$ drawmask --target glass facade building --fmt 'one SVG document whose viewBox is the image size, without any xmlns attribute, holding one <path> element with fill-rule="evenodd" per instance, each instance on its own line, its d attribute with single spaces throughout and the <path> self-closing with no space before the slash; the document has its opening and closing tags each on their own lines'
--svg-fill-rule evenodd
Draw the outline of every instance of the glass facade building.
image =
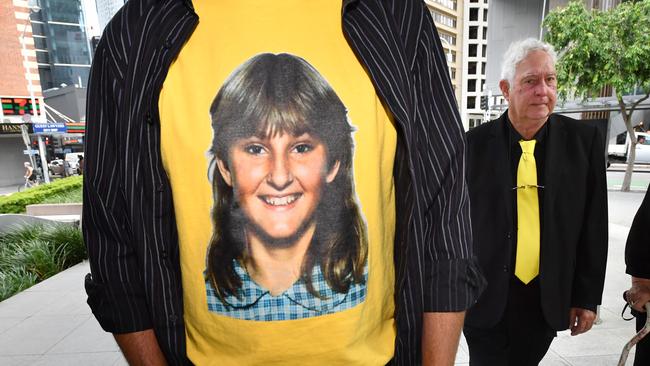
<svg viewBox="0 0 650 366">
<path fill-rule="evenodd" d="M 31 20 L 40 78 L 42 88 L 47 89 L 60 86 L 60 84 L 86 86 L 90 70 L 91 56 L 82 7 L 81 0 L 40 0 L 38 5 L 42 10 L 31 14 Z"/>
</svg>

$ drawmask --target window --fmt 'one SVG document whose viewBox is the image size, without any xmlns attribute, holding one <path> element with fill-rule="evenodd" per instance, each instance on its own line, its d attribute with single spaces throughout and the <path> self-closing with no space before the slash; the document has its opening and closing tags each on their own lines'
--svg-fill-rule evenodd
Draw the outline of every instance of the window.
<svg viewBox="0 0 650 366">
<path fill-rule="evenodd" d="M 485 80 L 482 80 L 481 83 L 481 87 L 480 91 L 485 91 Z"/>
<path fill-rule="evenodd" d="M 467 47 L 469 47 L 468 52 L 468 56 L 471 57 L 476 57 L 477 55 L 477 45 L 475 44 L 471 44 Z"/>
<path fill-rule="evenodd" d="M 456 70 L 457 69 L 453 68 L 451 70 L 451 77 L 452 81 L 456 79 Z"/>
<path fill-rule="evenodd" d="M 474 127 L 475 127 L 475 120 L 473 119 L 469 119 L 469 127 L 470 129 Z"/>
<path fill-rule="evenodd" d="M 447 26 L 452 28 L 456 28 L 457 23 L 455 19 L 445 15 L 433 10 L 431 10 L 431 13 L 433 18 L 436 23 Z"/>
<path fill-rule="evenodd" d="M 479 9 L 477 8 L 473 8 L 471 9 L 470 10 L 470 15 L 469 20 L 472 21 L 478 21 L 479 11 Z"/>
<path fill-rule="evenodd" d="M 472 75 L 476 74 L 477 68 L 477 62 L 468 62 L 468 74 Z"/>
<path fill-rule="evenodd" d="M 475 109 L 476 99 L 476 97 L 474 96 L 471 96 L 467 97 L 467 108 L 470 109 Z"/>
<path fill-rule="evenodd" d="M 469 92 L 477 91 L 476 90 L 476 79 L 469 79 L 468 81 L 467 88 Z"/>
<path fill-rule="evenodd" d="M 457 9 L 457 1 L 453 0 L 433 0 L 433 1 L 442 5 L 450 9 L 455 10 Z"/>
<path fill-rule="evenodd" d="M 483 21 L 486 22 L 488 21 L 488 9 L 484 9 L 483 12 Z"/>
<path fill-rule="evenodd" d="M 449 44 L 454 45 L 456 44 L 456 37 L 452 35 L 446 34 L 448 33 L 442 33 L 442 32 L 439 34 L 440 38 L 444 40 L 443 42 L 443 44 L 446 40 Z"/>
<path fill-rule="evenodd" d="M 469 29 L 469 39 L 473 40 L 478 39 L 478 26 L 470 26 Z"/>
<path fill-rule="evenodd" d="M 36 50 L 36 55 L 37 63 L 49 64 L 50 62 L 48 52 L 45 50 Z"/>
<path fill-rule="evenodd" d="M 487 27 L 483 27 L 483 40 L 487 40 Z"/>
<path fill-rule="evenodd" d="M 482 45 L 482 57 L 487 57 L 487 47 L 486 45 Z"/>
<path fill-rule="evenodd" d="M 484 75 L 486 74 L 486 62 L 482 62 L 482 65 L 481 74 Z"/>
</svg>

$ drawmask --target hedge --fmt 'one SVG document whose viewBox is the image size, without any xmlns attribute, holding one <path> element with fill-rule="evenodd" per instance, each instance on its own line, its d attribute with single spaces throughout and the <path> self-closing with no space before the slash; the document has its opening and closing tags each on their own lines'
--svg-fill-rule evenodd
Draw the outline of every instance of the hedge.
<svg viewBox="0 0 650 366">
<path fill-rule="evenodd" d="M 0 302 L 5 299 L 31 286 L 52 276 L 57 273 L 78 263 L 87 258 L 86 251 L 80 229 L 74 226 L 66 224 L 52 224 L 48 225 L 27 225 L 16 227 L 11 231 L 0 234 Z"/>
<path fill-rule="evenodd" d="M 49 184 L 42 184 L 22 192 L 18 192 L 7 196 L 0 197 L 0 213 L 24 213 L 27 205 L 40 203 L 47 198 L 53 195 L 58 194 L 65 193 L 74 189 L 82 186 L 82 176 L 74 176 L 57 180 Z"/>
</svg>

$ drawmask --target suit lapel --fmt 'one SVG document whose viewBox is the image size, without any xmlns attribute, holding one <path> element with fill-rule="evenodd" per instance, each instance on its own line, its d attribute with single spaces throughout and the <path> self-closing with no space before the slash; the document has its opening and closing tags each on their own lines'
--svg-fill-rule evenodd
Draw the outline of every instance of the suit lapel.
<svg viewBox="0 0 650 366">
<path fill-rule="evenodd" d="M 542 240 L 544 243 L 549 236 L 547 234 L 552 228 L 552 214 L 554 207 L 556 192 L 561 189 L 563 184 L 562 179 L 564 166 L 563 162 L 566 158 L 567 150 L 567 132 L 563 121 L 555 115 L 551 115 L 548 122 L 549 133 L 546 145 L 546 152 L 544 182 L 544 212 L 543 217 L 544 223 L 543 227 Z"/>
<path fill-rule="evenodd" d="M 492 127 L 492 140 L 489 145 L 490 150 L 492 150 L 491 154 L 496 162 L 494 178 L 501 194 L 501 198 L 506 209 L 507 223 L 513 220 L 511 191 L 512 187 L 510 165 L 510 150 L 506 123 L 508 123 L 506 118 L 507 110 L 495 122 Z"/>
</svg>

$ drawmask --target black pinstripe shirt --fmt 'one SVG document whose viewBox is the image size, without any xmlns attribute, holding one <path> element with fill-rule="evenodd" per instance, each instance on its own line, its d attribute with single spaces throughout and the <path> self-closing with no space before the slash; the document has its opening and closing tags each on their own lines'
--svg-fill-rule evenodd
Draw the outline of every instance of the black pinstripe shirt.
<svg viewBox="0 0 650 366">
<path fill-rule="evenodd" d="M 158 97 L 170 65 L 199 22 L 190 0 L 130 0 L 108 25 L 96 51 L 89 83 L 85 156 L 83 231 L 89 254 L 92 275 L 86 278 L 88 302 L 102 327 L 108 332 L 123 333 L 153 328 L 163 351 L 171 364 L 186 364 L 182 295 L 178 242 L 171 191 L 161 160 Z M 465 179 L 464 135 L 438 34 L 422 0 L 342 0 L 343 30 L 350 45 L 369 72 L 377 92 L 395 117 L 398 139 L 394 173 L 397 202 L 397 221 L 395 245 L 397 338 L 394 365 L 415 365 L 421 363 L 420 347 L 423 312 L 463 311 L 475 302 L 484 283 L 472 253 L 468 194 Z"/>
</svg>

